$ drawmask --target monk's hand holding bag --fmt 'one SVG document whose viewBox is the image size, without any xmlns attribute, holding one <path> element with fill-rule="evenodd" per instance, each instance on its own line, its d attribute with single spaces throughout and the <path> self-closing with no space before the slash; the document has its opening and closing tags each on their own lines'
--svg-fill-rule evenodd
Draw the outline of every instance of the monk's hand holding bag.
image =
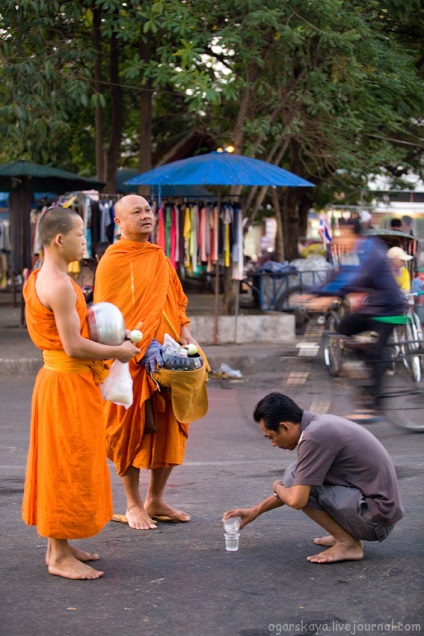
<svg viewBox="0 0 424 636">
<path fill-rule="evenodd" d="M 108 376 L 100 387 L 103 398 L 127 409 L 133 404 L 133 381 L 130 372 L 128 363 L 122 363 L 116 359 L 113 363 Z"/>
</svg>

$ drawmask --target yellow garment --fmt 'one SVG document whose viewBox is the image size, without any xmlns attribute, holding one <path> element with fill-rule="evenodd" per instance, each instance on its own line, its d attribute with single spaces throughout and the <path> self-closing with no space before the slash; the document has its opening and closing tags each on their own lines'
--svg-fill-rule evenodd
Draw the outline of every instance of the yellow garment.
<svg viewBox="0 0 424 636">
<path fill-rule="evenodd" d="M 231 263 L 231 257 L 230 236 L 230 227 L 228 223 L 226 223 L 224 227 L 225 227 L 225 255 L 224 259 L 225 263 L 224 263 L 226 267 L 230 267 Z"/>
<path fill-rule="evenodd" d="M 47 350 L 42 352 L 43 361 L 46 369 L 63 373 L 83 373 L 91 370 L 95 383 L 100 384 L 105 380 L 109 373 L 109 366 L 100 360 L 90 361 L 81 360 L 68 357 L 66 353 L 60 350 L 48 351 Z"/>
<path fill-rule="evenodd" d="M 190 271 L 192 271 L 191 261 L 190 254 L 190 249 L 191 227 L 191 221 L 190 208 L 187 206 L 185 210 L 184 222 L 184 226 L 183 233 L 186 246 L 186 259 L 184 265 Z"/>
<path fill-rule="evenodd" d="M 81 270 L 80 263 L 79 261 L 74 261 L 68 264 L 68 273 L 75 274 L 79 274 Z"/>
<path fill-rule="evenodd" d="M 401 267 L 398 272 L 394 272 L 394 276 L 399 287 L 402 292 L 407 293 L 411 292 L 411 286 L 410 275 L 408 271 L 405 267 Z"/>
<path fill-rule="evenodd" d="M 112 494 L 104 444 L 103 401 L 97 381 L 104 371 L 104 363 L 70 358 L 64 353 L 53 312 L 41 304 L 36 293 L 35 284 L 39 269 L 30 275 L 23 291 L 25 300 L 28 331 L 34 344 L 43 351 L 44 365 L 37 375 L 32 400 L 31 427 L 22 512 L 23 520 L 29 525 L 36 525 L 39 534 L 44 537 L 60 539 L 78 539 L 90 537 L 99 532 L 112 517 Z M 85 300 L 80 288 L 72 281 L 76 294 L 76 307 L 80 321 L 80 332 L 83 337 L 88 337 L 87 311 Z"/>
</svg>

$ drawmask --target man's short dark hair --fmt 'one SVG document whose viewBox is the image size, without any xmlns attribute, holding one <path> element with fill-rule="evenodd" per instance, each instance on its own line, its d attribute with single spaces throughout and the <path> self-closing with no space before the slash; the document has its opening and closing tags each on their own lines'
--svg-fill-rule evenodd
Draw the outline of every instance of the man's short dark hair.
<svg viewBox="0 0 424 636">
<path fill-rule="evenodd" d="M 81 218 L 75 210 L 68 208 L 63 208 L 59 206 L 53 206 L 45 211 L 42 215 L 39 222 L 38 227 L 40 241 L 43 246 L 49 245 L 58 234 L 67 234 L 74 228 L 76 216 L 77 217 Z"/>
<path fill-rule="evenodd" d="M 256 406 L 253 415 L 256 422 L 263 420 L 265 427 L 270 430 L 279 431 L 279 424 L 284 421 L 300 424 L 303 415 L 303 411 L 290 397 L 278 392 L 272 392 L 260 400 Z"/>
<path fill-rule="evenodd" d="M 393 219 L 390 221 L 390 225 L 391 229 L 400 229 L 402 226 L 402 221 L 399 219 Z"/>
<path fill-rule="evenodd" d="M 342 228 L 350 228 L 355 235 L 358 235 L 362 234 L 362 229 L 360 221 L 358 217 L 350 217 L 347 219 L 341 218 L 339 221 L 339 227 Z"/>
</svg>

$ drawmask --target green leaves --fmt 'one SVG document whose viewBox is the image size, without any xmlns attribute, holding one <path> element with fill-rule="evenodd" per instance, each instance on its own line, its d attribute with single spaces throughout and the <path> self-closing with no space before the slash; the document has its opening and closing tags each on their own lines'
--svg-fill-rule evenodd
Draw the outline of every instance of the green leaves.
<svg viewBox="0 0 424 636">
<path fill-rule="evenodd" d="M 312 175 L 324 179 L 342 167 L 345 175 L 376 170 L 381 163 L 416 161 L 419 166 L 420 151 L 413 158 L 408 146 L 395 143 L 417 137 L 424 104 L 424 90 L 415 65 L 421 58 L 419 0 L 390 1 L 372 0 L 286 0 L 151 0 L 91 0 L 59 2 L 55 0 L 3 0 L 0 16 L 0 132 L 11 151 L 47 152 L 59 158 L 64 135 L 78 165 L 87 170 L 94 157 L 94 115 L 101 108 L 105 142 L 113 136 L 115 123 L 111 108 L 111 92 L 118 83 L 122 94 L 124 144 L 120 161 L 137 160 L 141 95 L 150 94 L 154 151 L 160 153 L 161 143 L 172 144 L 172 138 L 198 128 L 218 142 L 237 136 L 238 147 L 264 158 L 276 156 L 275 145 L 286 150 L 280 161 L 290 169 L 289 138 L 299 142 L 300 168 L 306 178 Z M 110 80 L 110 60 L 118 64 L 118 76 Z"/>
</svg>

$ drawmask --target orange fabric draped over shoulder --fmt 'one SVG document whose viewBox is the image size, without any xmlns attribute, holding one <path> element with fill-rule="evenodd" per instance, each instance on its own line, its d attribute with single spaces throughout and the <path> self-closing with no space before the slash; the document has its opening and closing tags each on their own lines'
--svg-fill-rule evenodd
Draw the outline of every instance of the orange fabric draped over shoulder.
<svg viewBox="0 0 424 636">
<path fill-rule="evenodd" d="M 28 331 L 34 344 L 42 350 L 46 365 L 38 372 L 33 393 L 30 439 L 22 511 L 24 521 L 29 525 L 36 525 L 40 536 L 59 539 L 80 539 L 96 535 L 112 517 L 112 494 L 104 444 L 104 430 L 102 414 L 103 401 L 98 385 L 96 370 L 103 367 L 102 363 L 71 359 L 63 351 L 53 312 L 42 305 L 37 296 L 35 285 L 38 269 L 29 278 L 24 288 Z M 76 307 L 80 319 L 81 335 L 88 338 L 85 299 L 79 287 L 73 282 L 76 294 Z"/>
<path fill-rule="evenodd" d="M 133 405 L 128 409 L 107 402 L 105 408 L 106 444 L 108 457 L 114 462 L 119 475 L 125 474 L 132 465 L 141 468 L 154 468 L 182 464 L 188 432 L 188 424 L 176 421 L 170 401 L 163 393 L 157 395 L 157 386 L 147 374 L 144 366 L 137 364 L 144 355 L 153 337 L 163 344 L 164 334 L 169 333 L 176 341 L 180 340 L 181 326 L 190 322 L 186 315 L 187 298 L 172 264 L 158 245 L 133 241 L 121 238 L 118 242 L 108 247 L 96 270 L 94 302 L 112 302 L 123 312 L 126 329 L 136 329 L 141 321 L 142 340 L 139 344 L 140 354 L 135 361 L 130 361 L 134 398 Z M 145 421 L 145 401 L 151 397 L 158 434 L 144 433 Z"/>
</svg>

